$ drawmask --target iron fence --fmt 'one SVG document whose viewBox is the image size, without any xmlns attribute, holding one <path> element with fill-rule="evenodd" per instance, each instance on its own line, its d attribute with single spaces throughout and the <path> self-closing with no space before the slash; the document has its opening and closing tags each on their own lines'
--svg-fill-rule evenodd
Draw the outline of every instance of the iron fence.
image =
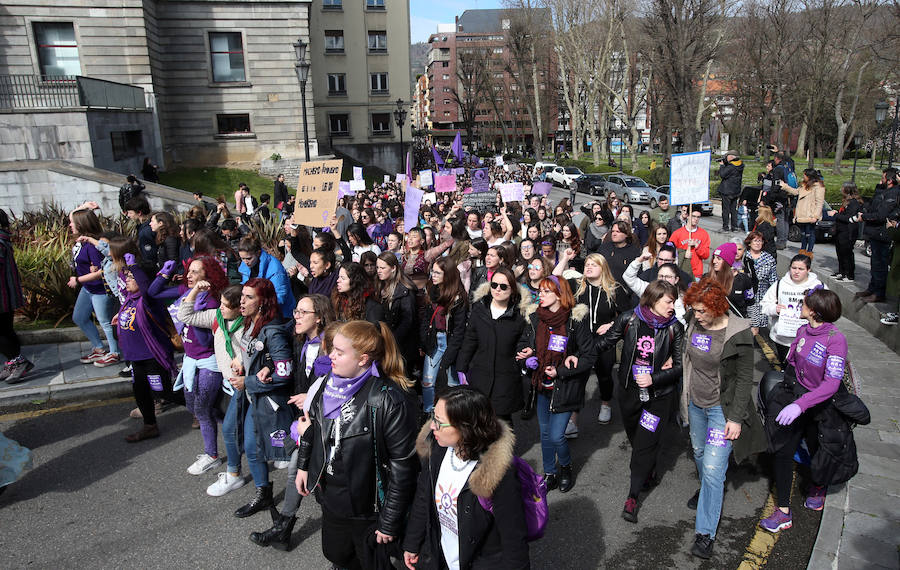
<svg viewBox="0 0 900 570">
<path fill-rule="evenodd" d="M 0 111 L 11 111 L 31 109 L 60 109 L 81 107 L 111 109 L 143 110 L 147 108 L 144 90 L 141 87 L 81 76 L 0 75 Z"/>
</svg>

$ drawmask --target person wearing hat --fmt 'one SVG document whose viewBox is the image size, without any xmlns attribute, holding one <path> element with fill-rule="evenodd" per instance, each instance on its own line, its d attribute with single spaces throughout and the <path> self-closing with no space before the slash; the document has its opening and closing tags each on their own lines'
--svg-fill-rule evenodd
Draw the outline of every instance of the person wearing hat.
<svg viewBox="0 0 900 570">
<path fill-rule="evenodd" d="M 709 277 L 720 283 L 728 294 L 727 299 L 730 306 L 730 312 L 741 318 L 748 318 L 747 307 L 753 303 L 755 294 L 751 277 L 747 274 L 740 271 L 741 260 L 737 258 L 737 244 L 730 242 L 723 244 L 714 250 L 710 263 L 709 272 L 703 277 Z"/>
<path fill-rule="evenodd" d="M 737 213 L 737 205 L 741 194 L 742 178 L 744 166 L 737 152 L 728 150 L 720 160 L 721 165 L 717 175 L 722 179 L 718 189 L 722 204 L 722 231 L 740 231 Z"/>
</svg>

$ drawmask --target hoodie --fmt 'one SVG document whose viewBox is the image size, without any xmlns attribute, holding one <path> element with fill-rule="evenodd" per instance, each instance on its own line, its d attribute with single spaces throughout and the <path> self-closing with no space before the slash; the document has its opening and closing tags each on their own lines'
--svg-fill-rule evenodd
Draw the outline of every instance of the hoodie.
<svg viewBox="0 0 900 570">
<path fill-rule="evenodd" d="M 794 402 L 804 411 L 826 400 L 835 394 L 843 378 L 847 355 L 847 342 L 845 336 L 831 323 L 824 323 L 816 328 L 807 325 L 801 326 L 787 358 L 787 362 L 794 367 L 798 382 L 809 390 Z"/>
<path fill-rule="evenodd" d="M 798 329 L 807 323 L 800 316 L 800 310 L 805 291 L 822 283 L 814 272 L 810 272 L 806 280 L 801 283 L 794 283 L 788 271 L 773 287 L 768 289 L 761 303 L 761 313 L 770 317 L 770 338 L 775 342 L 784 346 L 790 346 L 796 336 Z M 775 310 L 778 304 L 788 307 L 779 315 Z"/>
</svg>

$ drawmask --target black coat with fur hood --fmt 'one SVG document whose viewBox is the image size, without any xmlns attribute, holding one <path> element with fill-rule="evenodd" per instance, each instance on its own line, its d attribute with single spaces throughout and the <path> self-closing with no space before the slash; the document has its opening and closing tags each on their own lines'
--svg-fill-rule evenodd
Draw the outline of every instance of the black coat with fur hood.
<svg viewBox="0 0 900 570">
<path fill-rule="evenodd" d="M 506 423 L 502 421 L 503 433 L 482 455 L 458 497 L 459 560 L 461 569 L 530 569 L 529 551 L 520 485 L 513 462 L 515 436 Z M 416 442 L 416 449 L 422 463 L 414 501 L 403 545 L 405 551 L 419 554 L 418 569 L 446 569 L 447 565 L 441 549 L 441 529 L 434 499 L 437 479 L 447 450 L 434 440 L 430 423 L 422 427 Z M 492 498 L 493 513 L 484 510 L 477 497 Z"/>
<path fill-rule="evenodd" d="M 483 284 L 476 290 L 463 342 L 456 360 L 455 370 L 467 374 L 468 383 L 490 398 L 495 414 L 508 415 L 524 407 L 524 400 L 521 364 L 515 360 L 518 345 L 527 325 L 523 315 L 530 303 L 531 296 L 520 284 L 519 289 L 521 297 L 518 307 L 511 306 L 497 319 L 492 318 L 490 306 L 492 299 L 488 282 Z"/>
</svg>

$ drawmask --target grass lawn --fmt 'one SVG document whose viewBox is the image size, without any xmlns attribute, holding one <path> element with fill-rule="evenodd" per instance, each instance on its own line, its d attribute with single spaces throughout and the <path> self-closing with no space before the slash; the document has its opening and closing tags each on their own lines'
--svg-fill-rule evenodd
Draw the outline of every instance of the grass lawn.
<svg viewBox="0 0 900 570">
<path fill-rule="evenodd" d="M 26 331 L 59 328 L 64 328 L 75 327 L 76 325 L 72 322 L 71 317 L 67 317 L 57 326 L 57 319 L 38 319 L 33 321 L 24 319 L 14 321 L 14 328 L 19 331 Z"/>
<path fill-rule="evenodd" d="M 160 182 L 165 185 L 189 191 L 199 191 L 212 199 L 224 195 L 227 202 L 232 202 L 239 183 L 243 182 L 249 186 L 252 195 L 258 199 L 263 192 L 272 195 L 274 179 L 259 175 L 256 171 L 218 167 L 207 167 L 203 168 L 186 168 L 160 173 Z M 353 175 L 352 166 L 363 166 L 363 174 L 367 188 L 371 188 L 375 182 L 383 182 L 383 171 L 345 158 L 340 180 L 350 180 Z M 291 192 L 296 192 L 296 180 L 288 180 L 286 175 L 286 183 Z"/>
</svg>

